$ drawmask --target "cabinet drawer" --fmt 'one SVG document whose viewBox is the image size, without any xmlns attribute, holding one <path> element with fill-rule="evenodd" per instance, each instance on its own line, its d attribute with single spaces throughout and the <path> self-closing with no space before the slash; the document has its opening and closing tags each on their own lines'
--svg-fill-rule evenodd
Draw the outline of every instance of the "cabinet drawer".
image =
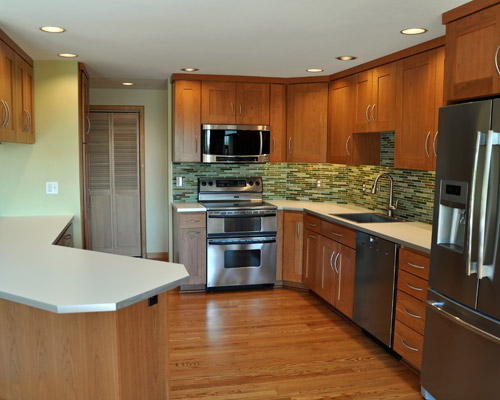
<svg viewBox="0 0 500 400">
<path fill-rule="evenodd" d="M 427 294 L 428 281 L 411 274 L 403 270 L 400 270 L 398 276 L 398 289 L 405 292 L 410 295 L 422 301 L 426 300 Z"/>
<path fill-rule="evenodd" d="M 396 320 L 395 325 L 393 349 L 407 361 L 419 370 L 421 369 L 422 355 L 423 343 L 424 337 L 407 326 Z"/>
<path fill-rule="evenodd" d="M 406 248 L 401 248 L 399 255 L 399 268 L 424 279 L 428 281 L 429 274 L 429 270 L 430 260 L 429 256 L 426 256 L 416 252 L 410 250 Z"/>
<path fill-rule="evenodd" d="M 400 290 L 397 292 L 396 315 L 396 319 L 423 335 L 424 333 L 426 308 L 425 307 L 425 303 L 408 295 Z"/>
<path fill-rule="evenodd" d="M 346 245 L 352 248 L 356 248 L 356 231 L 346 227 L 324 220 L 321 220 L 321 234 L 335 241 Z"/>
<path fill-rule="evenodd" d="M 179 213 L 179 228 L 196 228 L 200 227 L 202 228 L 206 226 L 206 213 L 194 213 L 189 212 L 185 213 Z"/>
<path fill-rule="evenodd" d="M 317 233 L 321 233 L 321 219 L 318 217 L 313 216 L 309 214 L 306 214 L 305 219 L 305 229 L 308 229 Z"/>
</svg>

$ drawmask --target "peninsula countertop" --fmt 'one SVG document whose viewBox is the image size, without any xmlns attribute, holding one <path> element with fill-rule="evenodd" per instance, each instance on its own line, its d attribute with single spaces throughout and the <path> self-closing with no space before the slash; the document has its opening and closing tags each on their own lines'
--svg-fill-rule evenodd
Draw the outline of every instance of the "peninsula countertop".
<svg viewBox="0 0 500 400">
<path fill-rule="evenodd" d="M 72 220 L 72 216 L 49 216 L 45 217 L 0 217 L 0 298 L 57 313 L 74 313 L 115 311 L 176 287 L 187 281 L 189 277 L 184 265 L 90 251 L 53 245 L 53 243 L 69 224 Z"/>
<path fill-rule="evenodd" d="M 352 213 L 357 213 L 374 212 L 364 208 L 349 204 L 340 204 L 325 202 L 295 201 L 287 200 L 265 200 L 269 203 L 276 205 L 279 210 L 298 211 L 306 211 L 339 224 L 401 244 L 426 253 L 430 253 L 432 232 L 432 225 L 419 222 L 406 221 L 402 222 L 376 223 L 358 223 L 338 217 L 329 214 Z M 201 204 L 193 202 L 194 203 L 173 203 L 173 206 L 177 212 L 202 212 L 207 210 Z"/>
</svg>

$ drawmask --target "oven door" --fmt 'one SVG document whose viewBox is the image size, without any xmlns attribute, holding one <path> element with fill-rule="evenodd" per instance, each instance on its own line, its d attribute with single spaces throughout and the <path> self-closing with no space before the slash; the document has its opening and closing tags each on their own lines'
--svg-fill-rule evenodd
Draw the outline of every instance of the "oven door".
<svg viewBox="0 0 500 400">
<path fill-rule="evenodd" d="M 236 215 L 228 216 L 224 212 L 216 211 L 207 211 L 207 235 L 212 236 L 223 236 L 260 235 L 275 235 L 277 230 L 277 211 L 273 210 L 267 211 L 255 211 L 251 214 Z"/>
<path fill-rule="evenodd" d="M 207 288 L 219 287 L 270 284 L 274 284 L 276 275 L 276 261 L 277 241 L 275 236 L 270 237 L 230 238 L 207 239 Z"/>
</svg>

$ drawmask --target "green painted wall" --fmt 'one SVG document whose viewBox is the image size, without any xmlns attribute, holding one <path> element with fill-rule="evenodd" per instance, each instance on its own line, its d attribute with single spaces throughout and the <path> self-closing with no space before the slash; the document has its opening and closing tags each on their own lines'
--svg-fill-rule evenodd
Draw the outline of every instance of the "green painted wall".
<svg viewBox="0 0 500 400">
<path fill-rule="evenodd" d="M 169 221 L 168 204 L 168 163 L 167 156 L 169 149 L 167 132 L 168 128 L 168 90 L 113 89 L 90 89 L 90 105 L 124 105 L 145 106 L 145 160 L 146 214 L 146 230 L 147 252 L 168 252 L 168 225 Z"/>
<path fill-rule="evenodd" d="M 76 61 L 34 61 L 35 127 L 36 141 L 33 145 L 6 143 L 0 144 L 0 216 L 63 215 L 74 215 L 74 241 L 76 247 L 81 247 L 80 201 L 79 190 L 78 106 L 78 65 Z M 45 194 L 45 185 L 47 181 L 59 181 L 59 195 L 49 195 Z"/>
</svg>

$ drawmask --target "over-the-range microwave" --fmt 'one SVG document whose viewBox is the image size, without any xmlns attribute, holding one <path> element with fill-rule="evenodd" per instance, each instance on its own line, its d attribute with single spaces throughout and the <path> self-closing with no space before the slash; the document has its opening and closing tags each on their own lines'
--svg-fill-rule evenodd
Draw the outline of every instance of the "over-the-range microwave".
<svg viewBox="0 0 500 400">
<path fill-rule="evenodd" d="M 202 129 L 201 147 L 202 153 L 202 162 L 207 163 L 265 163 L 269 161 L 270 147 L 270 127 L 265 125 L 219 125 L 203 124 Z"/>
</svg>

